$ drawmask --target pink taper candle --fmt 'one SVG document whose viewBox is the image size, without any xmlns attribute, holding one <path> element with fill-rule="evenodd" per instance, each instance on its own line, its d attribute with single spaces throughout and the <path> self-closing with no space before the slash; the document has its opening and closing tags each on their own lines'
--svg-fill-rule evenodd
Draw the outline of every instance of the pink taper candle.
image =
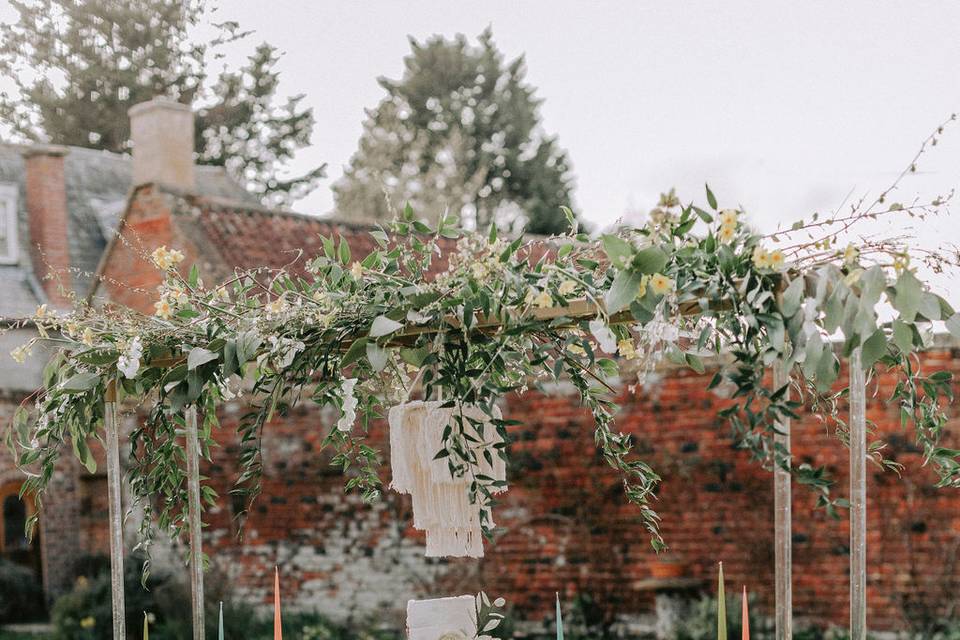
<svg viewBox="0 0 960 640">
<path fill-rule="evenodd" d="M 742 640 L 749 640 L 750 636 L 749 626 L 749 622 L 748 599 L 746 587 L 743 587 L 742 606 Z"/>
<path fill-rule="evenodd" d="M 280 597 L 279 574 L 278 568 L 275 568 L 275 580 L 274 591 L 275 595 L 274 602 L 275 609 L 274 626 L 274 640 L 282 640 L 282 631 L 281 616 Z"/>
</svg>

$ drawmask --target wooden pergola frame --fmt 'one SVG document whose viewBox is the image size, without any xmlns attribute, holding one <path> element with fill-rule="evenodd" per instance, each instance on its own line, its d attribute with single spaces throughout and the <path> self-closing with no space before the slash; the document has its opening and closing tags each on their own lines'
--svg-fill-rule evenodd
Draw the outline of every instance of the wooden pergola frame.
<svg viewBox="0 0 960 640">
<path fill-rule="evenodd" d="M 866 387 L 860 348 L 855 348 L 849 363 L 850 547 L 850 640 L 866 640 L 866 422 L 865 417 Z M 110 529 L 111 571 L 114 639 L 125 640 L 125 615 L 123 569 L 123 534 L 116 381 L 109 381 L 104 399 Z M 791 473 L 777 466 L 774 470 L 775 599 L 776 640 L 792 640 L 792 530 Z M 188 490 L 188 518 L 193 640 L 204 640 L 204 600 L 199 469 L 199 444 L 196 407 L 192 405 L 185 409 L 185 429 Z M 552 320 L 565 317 L 577 322 L 598 317 L 604 313 L 598 304 L 588 300 L 576 300 L 565 306 L 533 309 L 528 313 L 538 320 Z M 393 335 L 387 343 L 394 346 L 406 343 L 420 335 L 437 333 L 462 326 L 459 319 L 452 317 L 447 320 L 448 327 L 422 326 L 408 328 Z M 785 419 L 777 424 L 776 444 L 790 452 L 790 419 Z M 779 361 L 773 369 L 775 387 L 787 384 L 789 373 Z M 495 319 L 481 318 L 471 331 L 493 331 L 500 325 Z M 181 355 L 151 361 L 154 366 L 173 367 L 186 361 Z M 616 324 L 633 322 L 632 316 L 627 310 L 611 315 L 609 321 Z M 679 315 L 697 315 L 701 310 L 697 302 L 680 305 Z M 356 336 L 342 342 L 344 350 L 363 336 Z"/>
</svg>

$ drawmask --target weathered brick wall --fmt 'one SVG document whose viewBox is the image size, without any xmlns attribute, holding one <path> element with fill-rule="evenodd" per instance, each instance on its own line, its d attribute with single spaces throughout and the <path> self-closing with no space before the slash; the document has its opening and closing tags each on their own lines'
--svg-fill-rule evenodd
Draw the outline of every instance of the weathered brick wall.
<svg viewBox="0 0 960 640">
<path fill-rule="evenodd" d="M 524 424 L 512 428 L 511 488 L 495 511 L 502 528 L 483 561 L 424 559 L 422 534 L 412 529 L 409 498 L 387 491 L 379 503 L 364 506 L 356 495 L 343 495 L 343 479 L 319 445 L 337 416 L 305 403 L 269 426 L 264 435 L 265 486 L 238 542 L 233 515 L 238 506 L 228 496 L 236 447 L 230 436 L 245 408 L 236 402 L 221 411 L 223 447 L 214 451 L 214 464 L 206 469 L 221 495 L 220 506 L 207 515 L 206 548 L 233 597 L 268 607 L 272 592 L 272 566 L 280 566 L 286 607 L 323 611 L 341 618 L 397 620 L 407 598 L 486 590 L 506 597 L 524 618 L 535 620 L 550 614 L 554 591 L 569 599 L 582 593 L 618 612 L 632 614 L 652 611 L 652 595 L 640 588 L 657 562 L 635 508 L 625 502 L 618 478 L 595 453 L 589 417 L 562 388 L 549 396 L 533 393 L 504 400 L 504 414 Z M 705 389 L 710 377 L 679 370 L 652 382 L 641 394 L 622 393 L 618 427 L 635 435 L 639 452 L 665 477 L 657 504 L 672 559 L 712 589 L 716 561 L 723 560 L 731 589 L 745 583 L 770 612 L 773 580 L 772 478 L 728 442 L 726 425 L 714 417 L 725 401 Z M 885 455 L 907 466 L 902 478 L 871 466 L 868 495 L 870 620 L 873 629 L 892 629 L 945 612 L 960 585 L 960 493 L 932 487 L 934 477 L 899 426 L 896 408 L 884 404 L 895 381 L 884 375 L 871 390 L 867 415 L 890 445 Z M 803 622 L 844 624 L 847 617 L 848 526 L 813 508 L 814 494 L 794 485 L 794 592 L 796 617 Z M 70 463 L 52 487 L 43 528 L 44 552 L 50 589 L 63 589 L 71 561 L 81 553 L 107 551 L 104 480 Z M 809 415 L 793 426 L 794 451 L 800 460 L 826 465 L 837 480 L 836 495 L 846 495 L 847 453 L 828 427 Z M 949 369 L 960 377 L 960 349 L 928 352 L 924 367 Z M 15 476 L 6 457 L 0 459 L 0 481 Z M 372 441 L 385 447 L 384 425 L 375 426 Z M 3 403 L 5 423 L 13 401 Z"/>
<path fill-rule="evenodd" d="M 464 560 L 430 561 L 422 558 L 423 536 L 412 529 L 409 499 L 387 492 L 377 505 L 363 506 L 356 496 L 343 496 L 341 475 L 329 467 L 329 453 L 320 453 L 320 441 L 336 417 L 303 406 L 265 431 L 265 488 L 247 524 L 244 544 L 237 543 L 229 507 L 213 512 L 207 538 L 211 556 L 227 568 L 237 595 L 262 603 L 269 602 L 271 568 L 280 565 L 287 604 L 346 617 L 400 608 L 407 598 L 484 590 L 507 597 L 527 619 L 549 614 L 555 590 L 569 597 L 584 593 L 624 614 L 651 611 L 652 595 L 639 588 L 657 561 L 635 508 L 625 502 L 619 480 L 594 451 L 590 418 L 569 394 L 530 394 L 505 400 L 504 414 L 524 423 L 512 430 L 511 488 L 495 511 L 497 522 L 504 528 L 482 562 Z M 656 381 L 636 396 L 623 391 L 618 427 L 635 435 L 640 453 L 665 477 L 657 505 L 672 558 L 711 587 L 717 561 L 723 560 L 730 585 L 746 584 L 770 611 L 773 585 L 772 478 L 729 444 L 727 426 L 714 417 L 725 401 L 705 389 L 710 378 L 682 370 Z M 934 477 L 899 426 L 896 408 L 884 405 L 895 381 L 884 375 L 871 390 L 869 417 L 890 445 L 885 455 L 907 466 L 903 476 L 872 467 L 869 478 L 869 590 L 871 626 L 879 629 L 901 627 L 916 618 L 943 613 L 958 585 L 956 552 L 960 545 L 960 493 L 932 487 Z M 812 506 L 816 497 L 804 487 L 794 486 L 794 592 L 796 616 L 803 622 L 844 624 L 848 614 L 848 528 L 844 519 L 833 520 Z M 828 426 L 809 415 L 794 425 L 794 451 L 800 460 L 826 465 L 837 480 L 836 495 L 847 495 L 847 452 Z M 225 497 L 235 447 L 218 450 L 210 474 Z M 960 351 L 943 350 L 926 355 L 925 366 L 950 369 L 960 377 Z M 232 431 L 241 412 L 235 405 L 223 413 L 223 428 Z M 376 426 L 372 439 L 384 446 L 384 425 Z"/>
</svg>

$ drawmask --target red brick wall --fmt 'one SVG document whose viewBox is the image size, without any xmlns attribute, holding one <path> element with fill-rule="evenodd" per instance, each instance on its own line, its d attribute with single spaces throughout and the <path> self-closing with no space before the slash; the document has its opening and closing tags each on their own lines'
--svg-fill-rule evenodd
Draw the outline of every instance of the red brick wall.
<svg viewBox="0 0 960 640">
<path fill-rule="evenodd" d="M 590 419 L 569 396 L 532 394 L 506 400 L 504 414 L 524 424 L 513 429 L 511 488 L 494 513 L 504 528 L 482 562 L 423 560 L 423 537 L 411 528 L 409 499 L 387 492 L 380 504 L 365 507 L 353 496 L 342 496 L 342 477 L 328 466 L 329 454 L 319 452 L 320 440 L 335 418 L 305 406 L 267 429 L 264 442 L 266 473 L 263 492 L 246 527 L 246 542 L 236 543 L 228 507 L 211 514 L 207 540 L 211 558 L 229 568 L 236 594 L 261 602 L 270 600 L 270 568 L 280 565 L 288 604 L 345 614 L 402 607 L 407 598 L 484 590 L 507 597 L 526 618 L 536 619 L 549 613 L 555 590 L 570 597 L 583 592 L 622 613 L 650 612 L 652 596 L 637 588 L 656 561 L 635 508 L 625 502 L 618 478 L 595 454 Z M 744 584 L 759 596 L 761 608 L 771 611 L 773 583 L 772 478 L 728 442 L 726 425 L 714 418 L 723 401 L 705 389 L 710 377 L 676 371 L 636 396 L 623 392 L 618 427 L 635 435 L 640 451 L 665 478 L 657 506 L 672 557 L 682 563 L 688 575 L 702 578 L 712 587 L 716 562 L 723 560 L 730 588 Z M 960 493 L 932 488 L 934 478 L 898 428 L 896 410 L 883 404 L 894 382 L 883 376 L 869 405 L 869 417 L 891 444 L 886 454 L 907 466 L 902 478 L 874 467 L 869 476 L 869 594 L 871 629 L 901 628 L 909 619 L 947 606 L 959 574 L 953 558 L 960 543 Z M 794 487 L 794 613 L 801 622 L 845 624 L 848 613 L 848 530 L 845 520 L 832 520 L 813 508 L 814 495 L 801 486 Z M 837 480 L 836 495 L 847 495 L 847 450 L 812 416 L 794 425 L 794 450 L 799 459 L 827 465 Z M 225 497 L 234 447 L 218 450 L 210 474 Z M 926 355 L 926 365 L 960 372 L 960 352 L 945 350 Z M 223 429 L 233 429 L 240 411 L 234 407 L 223 414 Z M 384 445 L 382 424 L 372 436 Z"/>
</svg>

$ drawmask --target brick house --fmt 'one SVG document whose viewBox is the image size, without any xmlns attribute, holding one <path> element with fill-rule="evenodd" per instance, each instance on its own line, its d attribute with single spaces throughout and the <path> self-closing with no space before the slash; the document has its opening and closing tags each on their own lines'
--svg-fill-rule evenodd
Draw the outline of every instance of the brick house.
<svg viewBox="0 0 960 640">
<path fill-rule="evenodd" d="M 549 614 L 555 591 L 568 601 L 581 596 L 599 603 L 598 614 L 649 628 L 658 594 L 680 585 L 691 592 L 713 581 L 716 561 L 723 560 L 730 585 L 747 584 L 767 612 L 773 607 L 773 479 L 728 442 L 726 426 L 715 418 L 725 399 L 705 389 L 711 376 L 666 368 L 639 394 L 621 390 L 619 428 L 634 435 L 640 452 L 665 477 L 657 506 L 671 551 L 667 559 L 654 556 L 636 510 L 625 502 L 618 478 L 595 453 L 589 417 L 562 387 L 550 396 L 532 392 L 503 400 L 503 414 L 523 422 L 512 432 L 511 488 L 496 511 L 502 530 L 482 561 L 424 559 L 422 535 L 412 530 L 409 499 L 388 492 L 372 507 L 342 492 L 342 479 L 319 444 L 336 417 L 305 403 L 269 426 L 264 436 L 264 489 L 239 541 L 228 496 L 237 444 L 229 437 L 245 408 L 237 400 L 221 408 L 222 446 L 206 471 L 223 499 L 209 514 L 204 546 L 233 598 L 263 605 L 270 600 L 272 565 L 283 571 L 287 607 L 319 611 L 341 619 L 396 619 L 407 598 L 485 590 L 505 597 L 518 608 L 517 617 L 536 620 Z M 133 109 L 134 158 L 78 149 L 0 148 L 0 195 L 16 214 L 4 237 L 19 249 L 2 269 L 3 316 L 26 317 L 41 301 L 66 302 L 55 281 L 41 280 L 48 273 L 68 273 L 65 287 L 150 312 L 159 275 L 143 257 L 157 245 L 178 246 L 211 282 L 239 267 L 282 266 L 320 250 L 319 234 L 342 234 L 355 255 L 365 255 L 374 245 L 364 224 L 264 209 L 217 170 L 192 166 L 192 119 L 184 108 L 157 100 Z M 902 479 L 876 468 L 869 477 L 869 614 L 872 629 L 904 628 L 948 613 L 960 580 L 960 493 L 932 488 L 933 477 L 899 426 L 897 409 L 882 402 L 896 382 L 881 375 L 867 410 L 880 435 L 892 444 L 887 454 L 907 466 Z M 43 518 L 40 540 L 28 549 L 14 536 L 0 536 L 0 553 L 37 567 L 51 596 L 69 586 L 71 557 L 107 550 L 104 480 L 72 464 L 60 470 Z M 794 487 L 794 605 L 799 622 L 844 624 L 847 617 L 848 525 L 813 509 L 814 495 Z M 828 465 L 842 494 L 846 483 L 846 452 L 828 428 L 811 416 L 794 425 L 794 448 L 798 458 Z M 37 384 L 40 362 L 35 359 L 26 370 L 1 367 L 4 415 Z M 30 508 L 14 500 L 18 479 L 7 458 L 0 456 L 0 498 L 4 500 L 4 523 L 12 531 Z M 924 366 L 949 369 L 960 377 L 960 349 L 946 342 L 926 354 Z M 374 428 L 373 443 L 386 448 L 384 425 Z M 7 352 L 22 336 L 2 336 Z"/>
</svg>

